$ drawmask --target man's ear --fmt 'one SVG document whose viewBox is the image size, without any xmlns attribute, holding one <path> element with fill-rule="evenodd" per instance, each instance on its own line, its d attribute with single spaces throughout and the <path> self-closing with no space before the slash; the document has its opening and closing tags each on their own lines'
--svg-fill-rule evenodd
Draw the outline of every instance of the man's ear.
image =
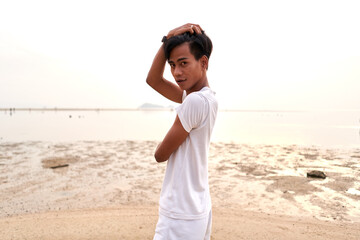
<svg viewBox="0 0 360 240">
<path fill-rule="evenodd" d="M 201 65 L 204 70 L 207 70 L 208 68 L 208 59 L 206 55 L 203 55 L 200 59 Z"/>
</svg>

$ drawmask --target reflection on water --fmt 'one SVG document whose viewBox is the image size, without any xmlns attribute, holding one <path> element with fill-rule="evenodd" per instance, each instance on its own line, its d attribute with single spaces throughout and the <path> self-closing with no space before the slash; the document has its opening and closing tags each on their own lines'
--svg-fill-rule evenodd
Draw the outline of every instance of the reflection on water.
<svg viewBox="0 0 360 240">
<path fill-rule="evenodd" d="M 14 109 L 9 109 L 0 113 L 0 141 L 26 141 L 30 140 L 51 141 L 102 140 L 161 140 L 174 121 L 176 113 L 175 111 L 59 111 L 18 111 Z M 213 141 L 220 142 L 256 143 L 277 144 L 309 144 L 329 146 L 360 146 L 360 111 L 279 112 L 248 112 L 236 111 L 232 112 L 220 111 L 218 117 L 213 136 Z"/>
</svg>

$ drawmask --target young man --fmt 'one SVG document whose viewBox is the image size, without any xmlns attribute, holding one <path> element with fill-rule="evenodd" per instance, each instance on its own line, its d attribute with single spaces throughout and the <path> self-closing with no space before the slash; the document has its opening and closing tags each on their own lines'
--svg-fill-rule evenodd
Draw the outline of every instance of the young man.
<svg viewBox="0 0 360 240">
<path fill-rule="evenodd" d="M 156 149 L 155 158 L 157 162 L 167 161 L 167 166 L 159 203 L 159 219 L 156 227 L 154 239 L 175 240 L 179 239 L 194 240 L 210 239 L 211 221 L 211 203 L 208 180 L 208 154 L 211 134 L 216 118 L 218 105 L 214 93 L 209 87 L 207 75 L 208 64 L 212 49 L 212 43 L 198 24 L 186 24 L 170 31 L 167 36 L 163 38 L 163 43 L 155 57 L 146 81 L 155 90 L 170 100 L 182 104 L 176 108 L 177 115 L 174 123 L 163 140 Z M 177 85 L 163 78 L 166 61 L 170 64 L 172 74 Z"/>
</svg>

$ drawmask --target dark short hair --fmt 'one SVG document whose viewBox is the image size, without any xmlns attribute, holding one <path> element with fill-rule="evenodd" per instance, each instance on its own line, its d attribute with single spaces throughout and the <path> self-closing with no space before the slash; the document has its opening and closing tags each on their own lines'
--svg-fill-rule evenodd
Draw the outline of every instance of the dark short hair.
<svg viewBox="0 0 360 240">
<path fill-rule="evenodd" d="M 189 44 L 190 52 L 192 53 L 196 60 L 199 60 L 204 54 L 209 59 L 212 51 L 212 43 L 209 37 L 203 32 L 201 33 L 203 34 L 191 34 L 187 32 L 181 35 L 174 36 L 165 41 L 164 46 L 165 56 L 167 60 L 169 60 L 171 51 L 176 47 L 186 42 L 190 43 Z"/>
</svg>

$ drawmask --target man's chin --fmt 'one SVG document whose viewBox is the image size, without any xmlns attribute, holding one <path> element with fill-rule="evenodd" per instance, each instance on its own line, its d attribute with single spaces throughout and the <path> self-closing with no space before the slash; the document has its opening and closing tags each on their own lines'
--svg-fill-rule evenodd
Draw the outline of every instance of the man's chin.
<svg viewBox="0 0 360 240">
<path fill-rule="evenodd" d="M 178 82 L 178 87 L 179 85 L 180 89 L 184 91 L 185 90 L 186 90 L 185 86 L 184 85 L 180 83 L 180 85 Z"/>
</svg>

